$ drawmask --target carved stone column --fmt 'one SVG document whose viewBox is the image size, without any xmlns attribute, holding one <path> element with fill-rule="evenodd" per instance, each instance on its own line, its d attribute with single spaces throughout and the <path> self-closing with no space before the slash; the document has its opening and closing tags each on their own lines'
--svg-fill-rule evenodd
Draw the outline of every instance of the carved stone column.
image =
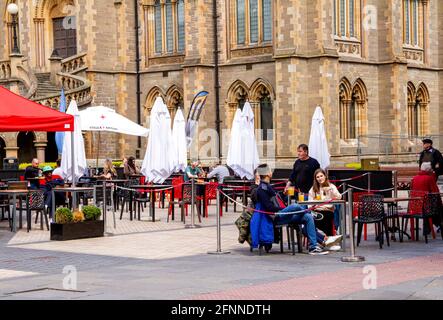
<svg viewBox="0 0 443 320">
<path fill-rule="evenodd" d="M 366 100 L 358 100 L 356 101 L 357 107 L 357 136 L 359 136 L 363 135 L 367 133 L 367 115 L 365 105 Z"/>
<path fill-rule="evenodd" d="M 19 148 L 17 147 L 6 147 L 4 148 L 6 152 L 6 157 L 11 157 L 18 158 L 18 152 Z"/>
<path fill-rule="evenodd" d="M 44 34 L 44 19 L 34 19 L 35 31 L 35 55 L 36 67 L 39 69 L 43 69 L 45 66 L 45 46 L 44 41 L 45 43 Z"/>
<path fill-rule="evenodd" d="M 422 0 L 423 6 L 423 15 L 422 19 L 423 23 L 423 63 L 426 64 L 428 59 L 427 58 L 428 51 L 427 48 L 427 12 L 428 0 Z"/>
<path fill-rule="evenodd" d="M 35 141 L 34 144 L 37 153 L 37 157 L 40 162 L 45 162 L 45 150 L 47 146 L 47 141 Z"/>
</svg>

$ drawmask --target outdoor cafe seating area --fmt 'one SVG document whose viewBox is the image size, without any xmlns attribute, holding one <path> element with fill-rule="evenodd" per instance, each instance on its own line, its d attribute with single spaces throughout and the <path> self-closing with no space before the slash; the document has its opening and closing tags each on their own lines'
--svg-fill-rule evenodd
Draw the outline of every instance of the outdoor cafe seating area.
<svg viewBox="0 0 443 320">
<path fill-rule="evenodd" d="M 57 207 L 64 206 L 72 208 L 75 197 L 75 206 L 94 204 L 106 210 L 108 219 L 113 216 L 116 226 L 122 220 L 144 223 L 156 223 L 166 214 L 166 223 L 178 223 L 189 224 L 191 219 L 192 183 L 183 181 L 183 173 L 172 175 L 161 184 L 147 183 L 144 176 L 137 175 L 124 179 L 104 180 L 94 176 L 81 178 L 78 182 L 74 193 L 68 182 L 64 187 L 60 187 L 60 192 L 66 192 L 66 203 L 57 203 Z M 437 229 L 432 220 L 441 215 L 441 194 L 428 194 L 418 195 L 413 192 L 394 190 L 393 184 L 385 197 L 386 190 L 372 190 L 356 187 L 356 178 L 350 185 L 359 189 L 352 189 L 352 212 L 353 230 L 357 247 L 364 241 L 377 241 L 380 248 L 391 245 L 395 242 L 412 241 L 429 241 L 443 236 L 437 233 Z M 7 226 L 11 231 L 22 229 L 32 232 L 32 225 L 41 230 L 49 230 L 49 211 L 43 204 L 43 193 L 38 190 L 28 189 L 28 181 L 2 181 L 0 185 L 0 207 L 2 227 Z M 222 219 L 224 214 L 228 214 L 232 217 L 237 217 L 247 205 L 250 196 L 249 191 L 252 181 L 233 178 L 220 185 L 216 181 L 209 179 L 197 179 L 194 186 L 195 212 L 195 223 L 200 223 L 209 217 L 209 212 L 215 212 L 217 189 L 220 193 L 222 202 L 219 207 L 219 214 Z M 301 232 L 300 226 L 280 226 L 277 235 L 280 246 L 280 251 L 284 251 L 285 236 L 289 250 L 302 252 L 306 241 Z M 349 223 L 345 220 L 349 210 L 349 192 L 343 201 L 336 203 L 342 207 L 342 223 L 339 232 L 343 232 L 341 228 L 349 228 Z M 282 191 L 286 182 L 285 178 L 276 178 L 271 182 L 278 191 Z M 431 227 L 428 234 L 422 234 L 425 222 Z M 297 193 L 284 199 L 290 202 L 297 200 Z M 365 185 L 368 179 L 367 175 L 363 174 L 360 178 Z M 161 210 L 161 214 L 156 215 L 156 210 Z M 343 183 L 337 182 L 343 189 Z"/>
</svg>

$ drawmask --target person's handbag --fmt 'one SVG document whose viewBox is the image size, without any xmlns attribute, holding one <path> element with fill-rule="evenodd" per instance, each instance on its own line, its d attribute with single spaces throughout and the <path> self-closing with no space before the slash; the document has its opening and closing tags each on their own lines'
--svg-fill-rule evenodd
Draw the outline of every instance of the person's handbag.
<svg viewBox="0 0 443 320">
<path fill-rule="evenodd" d="M 287 208 L 286 207 L 286 206 L 284 202 L 278 194 L 274 195 L 276 196 L 271 197 L 271 201 L 274 205 L 275 206 L 280 208 L 281 209 Z"/>
</svg>

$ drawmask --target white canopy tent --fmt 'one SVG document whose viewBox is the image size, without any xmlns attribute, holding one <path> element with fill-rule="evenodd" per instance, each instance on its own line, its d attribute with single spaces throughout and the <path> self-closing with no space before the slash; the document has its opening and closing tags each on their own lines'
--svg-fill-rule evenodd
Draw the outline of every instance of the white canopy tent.
<svg viewBox="0 0 443 320">
<path fill-rule="evenodd" d="M 94 106 L 81 111 L 80 112 L 82 130 L 87 131 L 99 131 L 99 136 L 97 146 L 97 161 L 96 165 L 98 168 L 98 159 L 100 148 L 100 132 L 104 131 L 146 137 L 149 135 L 149 130 L 141 126 L 120 114 L 119 114 L 113 109 L 103 106 Z"/>
<path fill-rule="evenodd" d="M 309 142 L 309 155 L 314 158 L 319 162 L 321 168 L 326 169 L 330 164 L 330 155 L 328 149 L 325 128 L 324 124 L 325 120 L 320 106 L 317 106 L 313 115 L 312 120 L 310 137 Z"/>
<path fill-rule="evenodd" d="M 96 106 L 94 107 L 90 107 L 84 110 L 80 111 L 82 130 L 89 131 L 105 131 L 147 137 L 150 131 L 118 113 L 113 109 L 103 106 Z"/>
</svg>

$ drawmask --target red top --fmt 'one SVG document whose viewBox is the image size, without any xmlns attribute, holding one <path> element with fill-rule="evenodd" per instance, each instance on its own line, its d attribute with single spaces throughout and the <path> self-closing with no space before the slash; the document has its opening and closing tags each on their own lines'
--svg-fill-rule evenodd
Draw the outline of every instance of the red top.
<svg viewBox="0 0 443 320">
<path fill-rule="evenodd" d="M 423 198 L 425 194 L 430 193 L 439 193 L 439 189 L 436 183 L 435 177 L 433 173 L 429 173 L 424 171 L 420 171 L 417 175 L 413 177 L 411 184 L 411 190 L 410 197 L 421 197 L 421 200 L 413 200 L 409 201 L 408 213 L 413 214 L 418 214 L 422 213 L 423 202 Z"/>
<path fill-rule="evenodd" d="M 42 105 L 27 99 L 12 92 L 1 86 L 0 87 L 0 132 L 29 131 L 48 131 L 52 132 L 61 131 L 73 131 L 74 127 L 74 117 Z"/>
<path fill-rule="evenodd" d="M 424 171 L 420 171 L 417 175 L 413 177 L 411 184 L 411 191 L 421 191 L 427 193 L 438 193 L 439 189 L 436 183 L 435 177 L 433 173 L 429 173 Z"/>
</svg>

